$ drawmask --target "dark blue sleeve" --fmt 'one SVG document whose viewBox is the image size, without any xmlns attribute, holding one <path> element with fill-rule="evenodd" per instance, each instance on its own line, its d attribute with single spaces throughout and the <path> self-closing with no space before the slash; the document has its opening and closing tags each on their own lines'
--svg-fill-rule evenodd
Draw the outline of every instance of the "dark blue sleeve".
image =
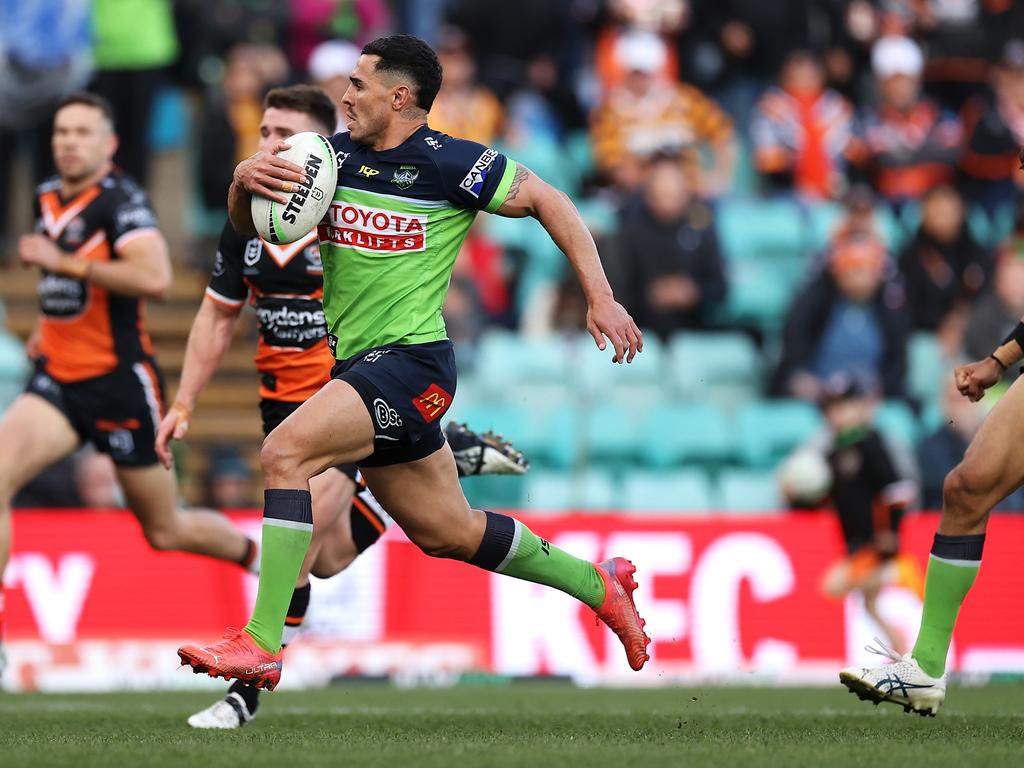
<svg viewBox="0 0 1024 768">
<path fill-rule="evenodd" d="M 503 203 L 511 186 L 516 169 L 516 163 L 500 153 L 476 142 L 446 137 L 443 144 L 433 156 L 439 170 L 448 200 L 462 207 L 493 212 Z"/>
</svg>

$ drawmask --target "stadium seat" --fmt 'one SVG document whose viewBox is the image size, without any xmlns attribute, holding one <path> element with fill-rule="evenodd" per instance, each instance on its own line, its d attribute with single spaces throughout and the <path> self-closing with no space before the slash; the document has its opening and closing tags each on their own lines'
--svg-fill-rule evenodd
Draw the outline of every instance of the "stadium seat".
<svg viewBox="0 0 1024 768">
<path fill-rule="evenodd" d="M 753 402 L 741 408 L 738 414 L 738 438 L 740 454 L 749 467 L 772 467 L 797 446 L 822 427 L 822 418 L 817 409 L 808 403 L 796 400 Z"/>
<path fill-rule="evenodd" d="M 505 436 L 521 449 L 532 465 L 566 468 L 575 464 L 580 451 L 578 415 L 576 409 L 557 401 L 547 404 L 536 404 L 529 407 L 513 402 L 481 402 L 461 404 L 456 396 L 455 404 L 449 413 L 450 418 L 468 423 L 475 431 L 492 430 Z"/>
<path fill-rule="evenodd" d="M 727 513 L 753 513 L 776 512 L 786 508 L 780 492 L 775 474 L 772 470 L 757 471 L 738 469 L 724 469 L 718 479 L 718 508 Z"/>
<path fill-rule="evenodd" d="M 534 384 L 564 384 L 570 371 L 569 358 L 570 348 L 560 336 L 533 337 L 495 330 L 484 334 L 479 342 L 474 373 L 479 383 L 493 394 L 505 399 L 513 396 L 518 386 L 525 383 Z"/>
<path fill-rule="evenodd" d="M 845 209 L 839 204 L 821 203 L 806 208 L 809 217 L 810 247 L 815 252 L 819 252 L 827 248 L 836 230 L 845 216 Z M 874 224 L 892 254 L 897 253 L 907 238 L 909 230 L 905 222 L 898 219 L 887 205 L 879 205 L 874 212 Z M 912 212 L 907 215 L 912 219 Z"/>
<path fill-rule="evenodd" d="M 520 476 L 509 475 L 501 476 L 490 475 L 465 478 L 462 482 L 463 489 L 467 499 L 474 508 L 495 509 L 517 509 L 521 507 L 525 492 L 524 478 Z"/>
<path fill-rule="evenodd" d="M 734 432 L 720 408 L 713 403 L 706 402 L 683 405 L 664 405 L 653 408 L 648 414 L 642 430 L 641 459 L 645 465 L 658 468 L 667 468 L 689 463 L 716 465 L 732 461 L 736 455 L 737 448 L 734 438 Z"/>
<path fill-rule="evenodd" d="M 670 383 L 683 397 L 690 398 L 723 400 L 748 399 L 760 393 L 764 367 L 754 344 L 747 335 L 740 333 L 718 332 L 686 332 L 674 335 L 669 344 L 668 374 Z"/>
<path fill-rule="evenodd" d="M 667 368 L 667 357 L 664 343 L 653 333 L 647 332 L 644 336 L 644 349 L 629 365 L 618 365 L 610 363 L 613 352 L 610 347 L 602 352 L 596 348 L 593 338 L 588 334 L 581 335 L 572 347 L 570 368 L 575 378 L 575 386 L 599 400 L 604 401 L 610 397 L 621 400 L 616 394 L 621 391 L 628 391 L 632 394 L 646 390 L 650 396 L 657 396 L 666 386 L 670 374 Z"/>
<path fill-rule="evenodd" d="M 522 508 L 537 512 L 550 512 L 557 513 L 576 510 L 609 511 L 617 509 L 619 505 L 617 487 L 611 474 L 600 470 L 588 470 L 580 472 L 531 471 L 522 481 L 526 487 Z"/>
<path fill-rule="evenodd" d="M 914 447 L 920 436 L 920 427 L 917 418 L 907 404 L 901 401 L 890 400 L 882 403 L 877 409 L 874 422 L 877 429 L 887 438 L 899 441 L 905 446 Z"/>
<path fill-rule="evenodd" d="M 925 331 L 912 334 L 908 344 L 908 372 L 907 381 L 909 394 L 923 403 L 928 404 L 938 402 L 949 370 L 944 359 L 936 335 Z"/>
<path fill-rule="evenodd" d="M 648 472 L 638 471 L 627 473 L 624 479 L 624 508 L 632 512 L 684 513 L 691 512 L 701 513 L 715 510 L 711 484 L 705 472 L 698 470 L 689 469 L 669 472 Z"/>
<path fill-rule="evenodd" d="M 614 403 L 602 402 L 596 407 L 585 409 L 584 426 L 585 462 L 608 465 L 636 463 L 647 439 L 642 408 L 631 408 Z"/>
<path fill-rule="evenodd" d="M 757 260 L 803 256 L 806 252 L 806 243 L 802 216 L 799 208 L 795 202 L 785 199 L 767 200 L 733 198 L 722 200 L 717 209 L 717 231 L 726 257 L 731 261 Z"/>
</svg>

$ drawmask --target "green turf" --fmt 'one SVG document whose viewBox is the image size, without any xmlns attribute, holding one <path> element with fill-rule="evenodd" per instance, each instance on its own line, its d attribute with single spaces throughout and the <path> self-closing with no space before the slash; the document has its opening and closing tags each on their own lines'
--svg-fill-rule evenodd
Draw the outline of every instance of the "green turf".
<svg viewBox="0 0 1024 768">
<path fill-rule="evenodd" d="M 258 718 L 248 728 L 232 732 L 196 732 L 185 726 L 185 716 L 212 701 L 205 694 L 0 695 L 0 764 L 6 768 L 26 766 L 228 766 L 232 768 L 388 765 L 398 768 L 521 766 L 649 768 L 657 766 L 922 766 L 1024 765 L 1024 686 L 994 685 L 986 688 L 952 689 L 946 709 L 935 719 L 906 715 L 897 707 L 862 703 L 841 689 L 753 689 L 587 690 L 537 684 L 433 690 L 355 686 L 301 693 L 280 692 L 266 695 Z"/>
</svg>

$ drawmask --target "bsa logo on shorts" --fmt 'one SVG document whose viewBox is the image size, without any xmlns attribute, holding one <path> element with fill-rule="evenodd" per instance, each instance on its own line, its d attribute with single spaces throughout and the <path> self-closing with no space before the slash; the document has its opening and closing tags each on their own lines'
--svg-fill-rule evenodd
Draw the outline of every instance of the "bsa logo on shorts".
<svg viewBox="0 0 1024 768">
<path fill-rule="evenodd" d="M 401 418 L 397 411 L 381 398 L 376 398 L 373 404 L 374 418 L 381 429 L 387 429 L 393 427 L 401 427 L 403 423 Z"/>
<path fill-rule="evenodd" d="M 446 390 L 435 384 L 431 384 L 425 392 L 411 401 L 427 423 L 437 420 L 449 408 L 453 398 Z"/>
</svg>

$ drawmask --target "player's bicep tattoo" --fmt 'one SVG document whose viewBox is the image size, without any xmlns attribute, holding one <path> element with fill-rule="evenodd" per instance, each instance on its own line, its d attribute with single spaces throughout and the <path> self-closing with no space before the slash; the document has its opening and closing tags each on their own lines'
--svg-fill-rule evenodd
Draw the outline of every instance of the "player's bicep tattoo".
<svg viewBox="0 0 1024 768">
<path fill-rule="evenodd" d="M 505 198 L 505 202 L 509 202 L 515 200 L 519 193 L 520 187 L 530 175 L 529 171 L 524 165 L 518 164 L 510 187 L 508 193 Z"/>
</svg>

